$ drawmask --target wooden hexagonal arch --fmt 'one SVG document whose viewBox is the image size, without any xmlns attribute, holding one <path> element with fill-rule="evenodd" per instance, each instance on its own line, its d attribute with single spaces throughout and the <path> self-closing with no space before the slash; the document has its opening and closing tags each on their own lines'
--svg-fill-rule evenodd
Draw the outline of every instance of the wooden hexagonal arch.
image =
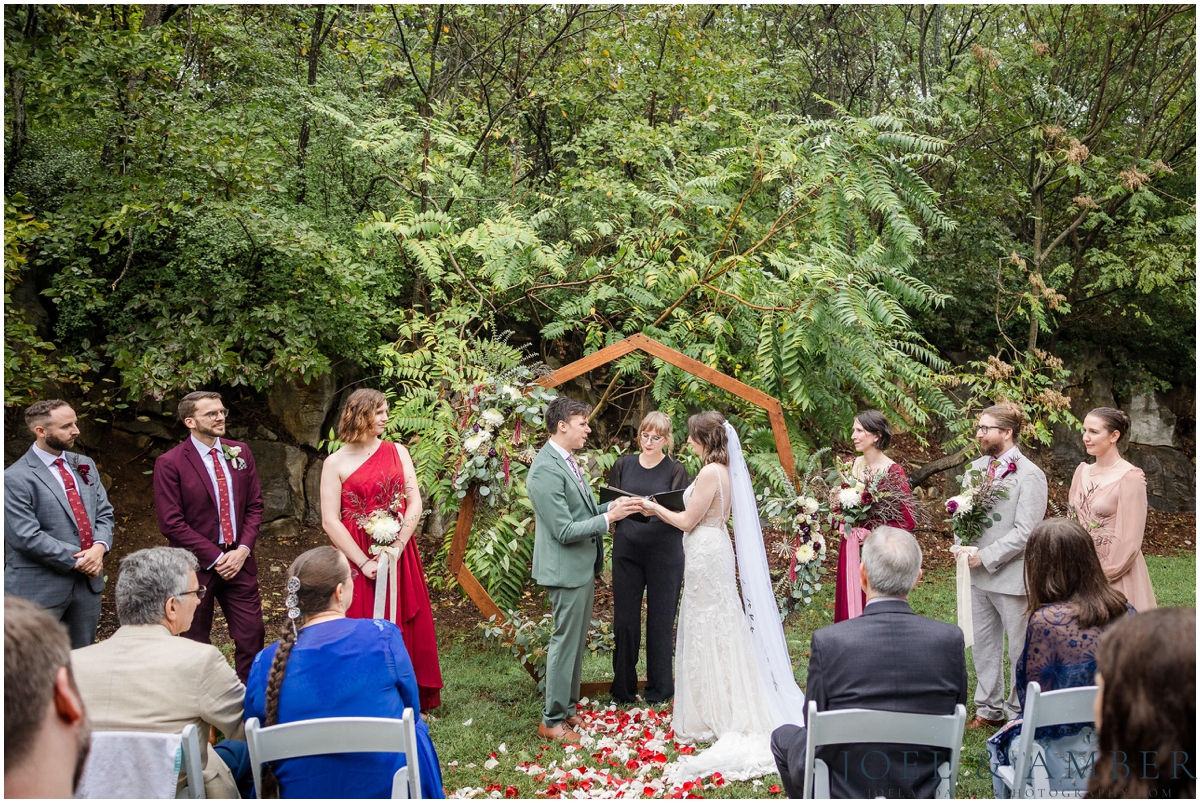
<svg viewBox="0 0 1200 803">
<path fill-rule="evenodd" d="M 642 334 L 638 333 L 556 370 L 539 381 L 542 386 L 551 388 L 635 351 L 643 351 L 763 408 L 768 413 L 781 465 L 790 478 L 795 476 L 795 463 L 780 402 L 772 396 L 747 385 Z M 464 558 L 475 513 L 477 494 L 473 487 L 462 500 L 449 557 L 449 568 L 460 585 L 485 617 L 496 616 L 499 622 L 504 616 L 490 595 L 465 565 Z M 581 685 L 581 694 L 588 696 L 609 691 L 610 682 L 589 682 Z M 532 667 L 527 668 L 533 676 Z"/>
</svg>

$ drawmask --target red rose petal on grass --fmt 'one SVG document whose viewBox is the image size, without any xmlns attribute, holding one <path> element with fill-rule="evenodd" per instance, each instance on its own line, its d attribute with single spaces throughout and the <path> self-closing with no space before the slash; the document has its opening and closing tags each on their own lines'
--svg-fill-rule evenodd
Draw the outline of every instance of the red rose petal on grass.
<svg viewBox="0 0 1200 803">
<path fill-rule="evenodd" d="M 625 763 L 626 769 L 638 769 L 639 764 L 636 760 L 630 759 Z"/>
<path fill-rule="evenodd" d="M 768 790 L 770 794 L 778 794 L 782 791 L 779 785 L 771 785 Z"/>
<path fill-rule="evenodd" d="M 695 747 L 693 746 L 684 745 L 679 747 L 677 751 L 681 754 L 686 755 L 695 754 Z"/>
<path fill-rule="evenodd" d="M 505 798 L 515 799 L 519 796 L 519 792 L 517 787 L 511 785 L 505 788 Z"/>
</svg>

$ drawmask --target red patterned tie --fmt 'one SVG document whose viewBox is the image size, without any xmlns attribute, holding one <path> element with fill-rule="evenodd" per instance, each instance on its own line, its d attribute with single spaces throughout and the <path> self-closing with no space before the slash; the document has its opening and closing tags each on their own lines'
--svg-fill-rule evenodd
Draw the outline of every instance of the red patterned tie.
<svg viewBox="0 0 1200 803">
<path fill-rule="evenodd" d="M 231 544 L 235 541 L 231 516 L 231 501 L 227 481 L 218 456 L 218 451 L 214 446 L 209 453 L 212 459 L 219 492 L 219 499 L 218 503 L 220 527 L 220 544 Z"/>
<path fill-rule="evenodd" d="M 81 551 L 89 549 L 94 543 L 92 526 L 87 516 L 85 507 L 77 488 L 72 474 L 66 467 L 63 459 L 59 458 L 52 462 L 58 468 L 64 484 L 68 501 L 79 532 Z"/>
</svg>

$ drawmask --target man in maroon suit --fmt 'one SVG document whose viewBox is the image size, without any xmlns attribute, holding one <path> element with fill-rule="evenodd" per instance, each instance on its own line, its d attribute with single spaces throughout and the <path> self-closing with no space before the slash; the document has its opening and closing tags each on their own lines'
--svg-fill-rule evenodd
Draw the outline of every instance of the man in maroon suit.
<svg viewBox="0 0 1200 803">
<path fill-rule="evenodd" d="M 263 500 L 253 458 L 245 444 L 223 439 L 227 412 L 218 393 L 198 390 L 181 398 L 177 414 L 191 433 L 190 438 L 156 459 L 153 477 L 159 527 L 171 546 L 188 549 L 199 561 L 198 581 L 208 591 L 201 599 L 192 624 L 182 636 L 209 644 L 215 600 L 219 601 L 235 645 L 235 662 L 237 674 L 245 684 L 255 655 L 263 648 L 265 632 L 253 549 L 262 518 Z"/>
</svg>

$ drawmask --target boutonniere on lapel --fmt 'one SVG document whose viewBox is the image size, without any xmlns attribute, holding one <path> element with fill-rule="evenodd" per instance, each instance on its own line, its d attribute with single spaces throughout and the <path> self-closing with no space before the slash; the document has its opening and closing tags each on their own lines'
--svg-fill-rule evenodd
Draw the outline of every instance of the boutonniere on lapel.
<svg viewBox="0 0 1200 803">
<path fill-rule="evenodd" d="M 72 466 L 79 475 L 83 483 L 89 486 L 93 484 L 93 480 L 91 476 L 91 465 L 81 462 L 77 456 L 72 456 Z"/>
<path fill-rule="evenodd" d="M 221 446 L 224 457 L 234 470 L 241 470 L 245 469 L 247 465 L 244 459 L 239 456 L 243 447 L 231 447 L 223 443 Z"/>
</svg>

